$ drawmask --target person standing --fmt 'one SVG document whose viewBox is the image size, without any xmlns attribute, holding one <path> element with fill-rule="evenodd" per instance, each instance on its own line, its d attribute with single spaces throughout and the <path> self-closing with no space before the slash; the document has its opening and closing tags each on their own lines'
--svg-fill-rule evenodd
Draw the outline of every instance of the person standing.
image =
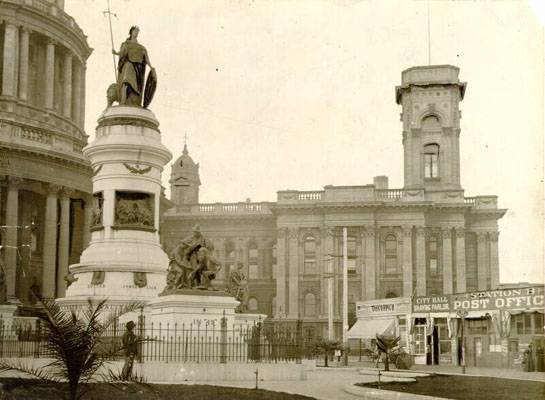
<svg viewBox="0 0 545 400">
<path fill-rule="evenodd" d="M 122 380 L 129 380 L 132 374 L 132 370 L 135 357 L 136 357 L 138 352 L 137 343 L 137 338 L 133 331 L 136 324 L 132 321 L 128 321 L 126 325 L 126 330 L 122 338 L 122 342 L 123 348 L 125 352 L 125 362 L 123 367 L 121 376 Z"/>
</svg>

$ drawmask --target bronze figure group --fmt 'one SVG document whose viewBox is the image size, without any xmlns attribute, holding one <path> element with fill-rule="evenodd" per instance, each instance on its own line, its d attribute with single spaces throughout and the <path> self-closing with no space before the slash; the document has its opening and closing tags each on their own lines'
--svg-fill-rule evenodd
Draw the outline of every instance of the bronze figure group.
<svg viewBox="0 0 545 400">
<path fill-rule="evenodd" d="M 202 234 L 199 225 L 195 225 L 191 236 L 184 239 L 174 248 L 170 254 L 170 259 L 169 268 L 167 274 L 167 284 L 163 293 L 170 293 L 179 289 L 217 290 L 212 285 L 212 281 L 216 278 L 218 273 L 222 268 L 219 262 L 212 256 L 213 246 Z M 239 262 L 236 269 L 230 270 L 226 291 L 241 303 L 237 310 L 241 312 L 246 310 L 247 289 L 246 278 L 242 270 L 244 265 Z"/>
</svg>

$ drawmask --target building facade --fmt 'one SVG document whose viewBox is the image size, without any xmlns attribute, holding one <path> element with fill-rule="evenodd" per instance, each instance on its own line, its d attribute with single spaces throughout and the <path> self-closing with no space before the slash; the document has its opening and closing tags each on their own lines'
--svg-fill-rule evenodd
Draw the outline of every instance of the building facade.
<svg viewBox="0 0 545 400">
<path fill-rule="evenodd" d="M 333 281 L 333 313 L 336 321 L 340 319 L 342 298 L 342 229 L 347 227 L 348 289 L 348 308 L 355 314 L 356 302 L 388 298 L 447 294 L 493 289 L 499 286 L 498 221 L 506 211 L 497 207 L 497 195 L 465 197 L 460 178 L 460 103 L 465 96 L 466 84 L 458 79 L 458 67 L 443 65 L 410 68 L 402 72 L 402 83 L 396 89 L 396 102 L 401 105 L 402 143 L 404 150 L 404 187 L 396 189 L 388 188 L 388 177 L 375 177 L 372 184 L 357 186 L 328 186 L 316 191 L 283 190 L 278 192 L 276 202 L 253 202 L 201 204 L 198 200 L 199 179 L 198 168 L 185 149 L 183 154 L 173 165 L 170 183 L 174 207 L 165 214 L 161 238 L 167 251 L 189 233 L 193 224 L 199 223 L 204 234 L 214 242 L 216 255 L 224 266 L 222 278 L 226 277 L 230 268 L 239 261 L 244 264 L 249 287 L 248 309 L 267 314 L 279 322 L 303 319 L 310 335 L 326 335 L 328 311 L 328 279 Z"/>
<path fill-rule="evenodd" d="M 400 346 L 414 357 L 415 364 L 464 365 L 471 367 L 497 367 L 523 369 L 531 371 L 545 371 L 544 350 L 545 346 L 544 323 L 544 285 L 527 285 L 501 285 L 493 290 L 483 290 L 452 294 L 391 298 L 357 302 L 357 321 L 348 334 L 353 349 L 363 348 L 372 349 L 377 334 L 390 333 L 400 337 Z M 461 351 L 465 347 L 465 355 Z"/>
<path fill-rule="evenodd" d="M 86 62 L 91 52 L 85 35 L 72 17 L 64 13 L 64 0 L 4 0 L 0 6 L 0 169 L 1 185 L 0 217 L 2 254 L 8 301 L 15 304 L 31 302 L 30 288 L 49 298 L 64 296 L 68 265 L 78 261 L 82 250 L 88 242 L 91 216 L 91 169 L 81 150 L 87 143 L 87 136 L 84 131 Z"/>
</svg>

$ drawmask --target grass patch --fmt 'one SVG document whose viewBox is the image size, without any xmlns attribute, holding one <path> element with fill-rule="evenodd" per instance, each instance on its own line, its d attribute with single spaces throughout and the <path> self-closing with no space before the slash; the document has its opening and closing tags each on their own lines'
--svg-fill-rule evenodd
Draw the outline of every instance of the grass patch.
<svg viewBox="0 0 545 400">
<path fill-rule="evenodd" d="M 255 399 L 262 400 L 315 400 L 314 398 L 298 395 L 262 390 L 204 385 L 188 385 L 184 384 L 172 385 L 146 384 L 142 385 L 133 383 L 119 384 L 115 387 L 106 383 L 97 383 L 95 384 L 82 384 L 84 390 L 89 389 L 82 400 L 204 400 L 251 400 Z M 0 380 L 1 387 L 0 400 L 61 400 L 63 392 L 66 388 L 61 384 L 44 383 L 39 381 L 24 379 L 16 379 L 6 378 Z"/>
<path fill-rule="evenodd" d="M 460 400 L 472 399 L 477 398 L 481 400 L 530 400 L 543 399 L 545 395 L 545 382 L 527 381 L 512 379 L 504 379 L 489 377 L 480 377 L 449 375 L 442 375 L 438 374 L 427 377 L 417 377 L 415 382 L 382 382 L 377 386 L 377 382 L 367 383 L 358 383 L 356 386 L 377 388 L 386 390 L 402 392 Z"/>
</svg>

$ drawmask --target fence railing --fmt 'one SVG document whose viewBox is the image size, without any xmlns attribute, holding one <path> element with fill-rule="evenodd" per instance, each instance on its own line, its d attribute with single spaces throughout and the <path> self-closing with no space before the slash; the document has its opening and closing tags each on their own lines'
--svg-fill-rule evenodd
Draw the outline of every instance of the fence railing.
<svg viewBox="0 0 545 400">
<path fill-rule="evenodd" d="M 299 362 L 303 359 L 314 359 L 315 338 L 302 336 L 303 329 L 301 321 L 294 326 L 280 326 L 270 323 L 261 322 L 254 325 L 235 325 L 228 327 L 225 318 L 219 326 L 202 326 L 194 324 L 146 325 L 143 316 L 137 322 L 134 332 L 142 340 L 139 344 L 138 361 L 143 363 L 150 362 L 211 362 L 215 363 L 254 362 L 274 363 L 283 362 Z M 49 358 L 53 355 L 48 347 L 47 331 L 38 325 L 33 327 L 24 327 L 3 326 L 0 322 L 0 358 Z M 110 326 L 101 337 L 102 342 L 117 346 L 121 344 L 125 328 L 124 324 L 117 323 Z M 122 359 L 124 354 L 121 353 L 113 359 Z"/>
</svg>

